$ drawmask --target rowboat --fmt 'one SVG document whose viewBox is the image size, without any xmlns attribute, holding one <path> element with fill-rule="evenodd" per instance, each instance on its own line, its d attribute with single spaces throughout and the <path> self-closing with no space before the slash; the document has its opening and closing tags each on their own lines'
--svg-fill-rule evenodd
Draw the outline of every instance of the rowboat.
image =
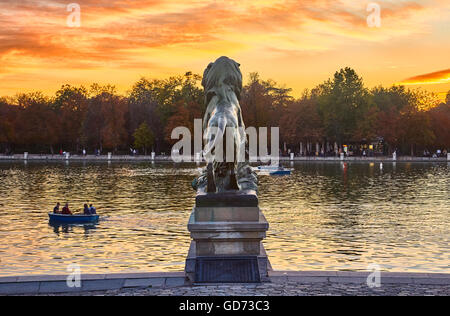
<svg viewBox="0 0 450 316">
<path fill-rule="evenodd" d="M 253 169 L 255 171 L 263 175 L 266 174 L 264 175 L 278 176 L 291 175 L 291 169 L 285 168 L 281 166 L 275 165 L 262 165 L 264 166 L 259 166 Z"/>
<path fill-rule="evenodd" d="M 93 223 L 98 222 L 99 218 L 99 215 L 70 215 L 58 214 L 51 213 L 47 214 L 49 215 L 50 222 L 69 223 L 69 224 L 86 223 Z"/>
<path fill-rule="evenodd" d="M 287 169 L 281 169 L 274 171 L 270 172 L 271 177 L 272 176 L 276 176 L 291 175 L 291 170 Z"/>
<path fill-rule="evenodd" d="M 263 166 L 258 166 L 257 169 L 263 171 L 269 171 L 276 170 L 280 167 L 277 165 L 261 165 Z"/>
</svg>

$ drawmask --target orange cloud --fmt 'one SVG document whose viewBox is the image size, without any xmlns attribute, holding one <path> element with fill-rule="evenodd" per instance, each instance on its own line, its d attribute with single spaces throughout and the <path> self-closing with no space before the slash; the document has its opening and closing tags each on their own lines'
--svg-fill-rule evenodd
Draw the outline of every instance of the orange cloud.
<svg viewBox="0 0 450 316">
<path fill-rule="evenodd" d="M 399 83 L 399 84 L 404 85 L 415 85 L 436 84 L 443 84 L 450 83 L 450 69 L 445 69 L 447 70 L 443 70 L 416 76 L 406 79 Z"/>
<path fill-rule="evenodd" d="M 24 89 L 39 89 L 50 90 L 62 83 L 82 82 L 90 79 L 132 86 L 124 80 L 136 80 L 143 75 L 161 77 L 189 70 L 202 73 L 204 65 L 220 55 L 230 55 L 249 67 L 248 71 L 259 71 L 275 78 L 279 81 L 292 84 L 294 69 L 301 69 L 323 77 L 346 65 L 363 68 L 382 60 L 400 67 L 399 63 L 404 60 L 413 65 L 415 57 L 408 58 L 404 57 L 409 52 L 400 41 L 413 39 L 409 43 L 419 43 L 416 37 L 432 34 L 439 23 L 448 24 L 448 15 L 441 13 L 450 8 L 450 2 L 446 0 L 422 0 L 420 5 L 414 0 L 395 1 L 378 0 L 382 8 L 382 28 L 372 29 L 366 25 L 367 5 L 372 0 L 310 0 L 306 1 L 286 0 L 75 0 L 81 7 L 81 28 L 69 28 L 66 24 L 67 13 L 66 4 L 55 0 L 0 0 L 0 95 Z M 449 45 L 437 40 L 431 46 L 437 46 L 444 57 Z M 315 84 L 311 78 L 306 85 L 302 80 L 302 89 Z M 426 69 L 436 69 L 429 60 Z M 382 48 L 388 53 L 372 52 Z M 356 59 L 361 59 L 360 64 L 356 64 Z M 117 77 L 110 76 L 113 71 Z"/>
</svg>

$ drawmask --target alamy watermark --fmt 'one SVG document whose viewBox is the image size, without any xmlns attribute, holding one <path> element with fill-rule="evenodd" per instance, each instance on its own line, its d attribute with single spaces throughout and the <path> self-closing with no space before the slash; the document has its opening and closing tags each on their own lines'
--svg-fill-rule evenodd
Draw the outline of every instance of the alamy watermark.
<svg viewBox="0 0 450 316">
<path fill-rule="evenodd" d="M 71 3 L 67 5 L 67 12 L 71 12 L 68 16 L 66 22 L 67 26 L 73 28 L 77 28 L 81 27 L 81 8 L 79 4 L 77 3 Z"/>
<path fill-rule="evenodd" d="M 368 264 L 367 270 L 371 272 L 367 278 L 367 286 L 370 288 L 377 288 L 381 287 L 381 267 L 377 264 L 370 264 L 369 266 Z"/>
<path fill-rule="evenodd" d="M 67 287 L 72 288 L 81 288 L 81 269 L 79 265 L 77 264 L 69 264 L 67 268 L 68 276 L 66 280 Z"/>
<path fill-rule="evenodd" d="M 251 163 L 259 160 L 264 163 L 272 162 L 273 165 L 279 163 L 279 127 L 270 127 L 270 154 L 268 151 L 268 127 L 260 127 L 258 130 L 254 127 L 242 128 L 228 127 L 224 130 L 217 128 L 210 128 L 206 131 L 203 131 L 201 119 L 194 119 L 194 137 L 192 137 L 191 132 L 187 127 L 180 126 L 172 130 L 171 139 L 175 140 L 179 140 L 172 148 L 171 153 L 171 157 L 174 162 L 192 162 L 192 140 L 194 140 L 194 151 L 196 158 L 203 156 L 207 162 L 244 162 L 248 159 Z"/>
<path fill-rule="evenodd" d="M 367 12 L 371 12 L 367 18 L 367 25 L 372 28 L 376 27 L 379 28 L 381 27 L 381 6 L 377 3 L 373 2 L 368 4 L 367 8 Z"/>
</svg>

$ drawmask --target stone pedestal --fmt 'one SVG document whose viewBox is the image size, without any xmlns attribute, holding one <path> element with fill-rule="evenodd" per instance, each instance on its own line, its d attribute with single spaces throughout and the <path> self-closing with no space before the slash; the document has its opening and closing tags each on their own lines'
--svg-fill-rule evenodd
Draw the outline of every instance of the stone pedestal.
<svg viewBox="0 0 450 316">
<path fill-rule="evenodd" d="M 196 204 L 191 215 L 188 226 L 192 239 L 191 245 L 186 262 L 186 275 L 192 283 L 232 283 L 263 282 L 268 280 L 268 272 L 271 268 L 268 258 L 261 241 L 266 237 L 266 232 L 269 227 L 268 223 L 258 206 L 258 200 L 255 192 L 251 191 L 237 192 L 213 193 L 210 194 L 198 193 L 196 200 Z"/>
</svg>

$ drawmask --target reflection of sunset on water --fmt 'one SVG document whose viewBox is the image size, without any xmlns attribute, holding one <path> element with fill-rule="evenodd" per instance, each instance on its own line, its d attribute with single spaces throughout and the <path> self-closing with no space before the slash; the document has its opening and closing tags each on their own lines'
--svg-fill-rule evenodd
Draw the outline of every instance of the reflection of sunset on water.
<svg viewBox="0 0 450 316">
<path fill-rule="evenodd" d="M 62 274 L 69 263 L 79 263 L 84 273 L 106 273 L 128 271 L 182 271 L 189 244 L 189 237 L 186 226 L 194 201 L 195 193 L 190 187 L 191 181 L 198 174 L 195 165 L 151 164 L 66 164 L 12 163 L 1 163 L 0 171 L 0 275 L 39 274 Z M 387 271 L 446 272 L 450 264 L 449 253 L 449 233 L 448 180 L 449 166 L 444 163 L 398 163 L 385 163 L 383 169 L 364 163 L 347 163 L 345 169 L 338 163 L 297 163 L 290 167 L 295 168 L 291 177 L 260 176 L 260 205 L 270 224 L 268 236 L 264 243 L 275 270 L 365 270 L 368 264 L 377 263 Z M 47 214 L 57 201 L 64 202 L 68 200 L 73 210 L 81 210 L 82 205 L 88 201 L 93 202 L 102 218 L 98 225 L 49 226 Z"/>
</svg>

